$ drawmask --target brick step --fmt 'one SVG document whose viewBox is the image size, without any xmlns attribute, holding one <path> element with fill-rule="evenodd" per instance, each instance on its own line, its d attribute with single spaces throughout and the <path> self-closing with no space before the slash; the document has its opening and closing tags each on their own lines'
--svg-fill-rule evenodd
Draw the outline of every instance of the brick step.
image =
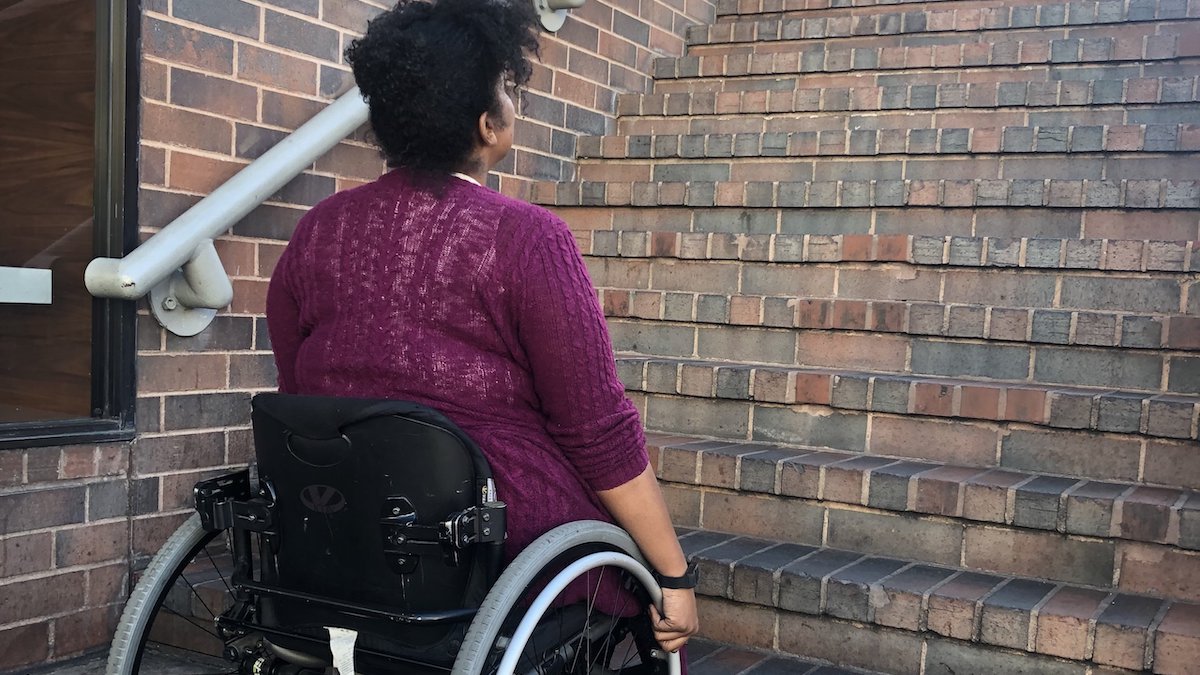
<svg viewBox="0 0 1200 675">
<path fill-rule="evenodd" d="M 823 547 L 803 546 L 775 540 L 684 530 L 681 540 L 687 554 L 701 566 L 700 604 L 703 634 L 763 649 L 818 658 L 844 666 L 868 668 L 895 673 L 1033 673 L 1057 675 L 1112 672 L 1109 667 L 1188 674 L 1200 644 L 1200 605 L 1079 585 L 965 571 L 953 566 L 938 566 Z"/>
<path fill-rule="evenodd" d="M 1068 388 L 991 380 L 982 381 L 803 367 L 757 366 L 743 363 L 661 358 L 618 354 L 617 366 L 627 392 L 676 394 L 703 398 L 797 405 L 824 406 L 844 410 L 1021 423 L 1043 427 L 1184 439 L 1197 438 L 1200 424 L 1200 395 L 1165 396 L 1108 389 Z"/>
<path fill-rule="evenodd" d="M 939 378 L 973 379 L 984 378 L 1036 385 L 1106 389 L 1189 396 L 1200 393 L 1200 356 L 1193 352 L 1156 352 L 1074 345 L 1023 343 L 999 343 L 975 339 L 861 331 L 766 328 L 743 325 L 701 324 L 615 317 L 608 321 L 615 350 L 650 357 L 737 361 L 766 366 L 794 366 L 843 371 L 868 370 L 876 372 Z"/>
<path fill-rule="evenodd" d="M 847 234 L 843 235 L 660 231 L 583 229 L 575 234 L 583 254 L 597 258 L 658 259 L 792 263 L 899 263 L 943 267 L 986 267 L 1033 270 L 1045 269 L 1147 272 L 1200 272 L 1200 241 L 1169 241 L 1059 238 L 1008 238 L 957 236 Z M 1144 301 L 1137 301 L 1138 308 L 1145 309 Z"/>
<path fill-rule="evenodd" d="M 1160 241 L 1193 241 L 1200 238 L 1200 210 L 1146 210 L 991 207 L 944 209 L 922 207 L 813 209 L 767 207 L 745 208 L 746 197 L 736 206 L 695 209 L 679 206 L 644 208 L 661 195 L 651 187 L 639 185 L 635 206 L 563 206 L 551 208 L 579 232 L 595 230 L 753 234 L 821 235 L 866 234 L 1045 239 L 1110 239 L 1129 240 L 1134 237 Z M 631 189 L 628 184 L 614 187 L 613 201 L 634 201 L 619 191 Z M 1109 254 L 1101 252 L 1088 253 L 1072 246 L 1070 258 Z M 678 193 L 669 192 L 683 186 L 671 186 L 664 201 L 683 201 Z M 757 203 L 756 195 L 747 201 Z"/>
<path fill-rule="evenodd" d="M 1101 180 L 999 179 L 913 179 L 796 181 L 792 182 L 760 181 L 748 164 L 704 164 L 677 164 L 660 166 L 659 175 L 683 180 L 540 182 L 532 186 L 532 202 L 546 206 L 634 206 L 743 207 L 752 203 L 759 208 L 859 208 L 916 206 L 950 208 L 988 207 L 1146 209 L 1200 209 L 1200 180 L 1135 179 Z M 802 174 L 809 168 L 794 162 L 766 164 L 761 174 L 769 176 L 787 170 Z M 930 169 L 950 170 L 948 163 L 931 160 Z M 1066 162 L 1065 169 L 1079 162 Z"/>
<path fill-rule="evenodd" d="M 1077 125 L 932 128 L 830 129 L 803 129 L 804 123 L 798 119 L 795 126 L 801 130 L 784 131 L 782 123 L 773 125 L 778 130 L 765 133 L 737 131 L 740 120 L 712 120 L 710 132 L 701 134 L 647 134 L 580 137 L 576 148 L 580 159 L 664 159 L 911 155 L 939 154 L 954 155 L 1022 156 L 1031 153 L 1061 155 L 1091 155 L 1102 152 L 1127 157 L 1134 153 L 1194 153 L 1200 151 L 1200 124 L 1176 124 L 1091 126 Z M 1162 164 L 1162 158 L 1156 154 L 1155 163 Z"/>
<path fill-rule="evenodd" d="M 1018 67 L 962 67 L 952 68 L 934 67 L 833 73 L 809 72 L 790 74 L 747 74 L 739 76 L 671 78 L 655 80 L 652 94 L 659 95 L 678 93 L 792 91 L 799 89 L 857 89 L 948 84 L 979 83 L 984 84 L 1027 83 L 1030 92 L 1041 95 L 1057 81 L 1089 84 L 1103 95 L 1119 96 L 1123 86 L 1127 89 L 1132 81 L 1147 79 L 1152 82 L 1167 78 L 1193 78 L 1197 69 L 1196 58 L 1176 61 L 1145 62 L 1129 61 L 1112 63 L 1023 65 Z M 1150 96 L 1151 83 L 1135 87 L 1134 94 Z M 1067 91 L 1082 85 L 1064 85 L 1060 89 Z"/>
<path fill-rule="evenodd" d="M 800 87 L 723 92 L 709 91 L 645 94 L 620 94 L 617 104 L 620 125 L 639 123 L 630 116 L 702 117 L 697 121 L 708 122 L 711 115 L 772 115 L 765 123 L 787 113 L 877 113 L 887 111 L 904 111 L 903 116 L 914 117 L 909 110 L 934 111 L 929 117 L 916 116 L 916 126 L 935 127 L 1021 125 L 1184 123 L 1196 119 L 1194 104 L 1200 97 L 1194 76 L 1135 77 L 1097 80 L 1054 80 L 1046 81 L 907 83 L 879 86 L 831 86 L 817 89 L 799 80 L 789 80 Z M 868 128 L 879 115 L 839 115 L 852 121 L 843 128 Z M 962 117 L 970 123 L 955 122 L 965 110 L 977 110 L 988 117 Z M 690 126 L 673 133 L 693 133 Z M 767 126 L 746 130 L 775 131 Z M 635 128 L 620 126 L 621 131 L 637 132 Z M 976 123 L 982 119 L 993 119 L 989 125 Z M 820 119 L 813 115 L 804 121 Z M 1101 108 L 1090 112 L 1089 106 Z"/>
<path fill-rule="evenodd" d="M 784 656 L 761 649 L 751 649 L 738 645 L 731 645 L 693 637 L 687 644 L 688 672 L 692 675 L 843 675 L 869 674 L 869 671 L 858 669 L 849 670 L 822 663 L 790 656 Z"/>
<path fill-rule="evenodd" d="M 1160 541 L 1179 541 L 1174 530 L 1183 528 L 1195 546 L 1196 492 L 1077 477 L 1061 478 L 1028 470 L 970 466 L 952 460 L 918 460 L 806 447 L 651 434 L 648 444 L 676 525 L 875 555 L 889 555 L 919 562 L 1160 596 L 1192 602 L 1200 600 L 1200 552 Z"/>
<path fill-rule="evenodd" d="M 970 466 L 950 460 L 941 461 L 901 459 L 815 447 L 792 447 L 651 433 L 647 442 L 661 479 L 669 484 L 673 502 L 688 522 L 706 521 L 705 527 L 720 529 L 734 527 L 727 512 L 741 506 L 771 517 L 792 508 L 799 523 L 828 518 L 844 527 L 859 519 L 870 530 L 905 521 L 894 516 L 906 513 L 931 526 L 937 521 L 922 516 L 954 518 L 958 527 L 978 528 L 986 525 L 1006 527 L 1013 538 L 1023 536 L 1039 541 L 1060 541 L 1040 531 L 1157 544 L 1192 551 L 1200 549 L 1200 495 L 1191 490 L 1051 475 L 1032 470 Z M 937 559 L 958 564 L 956 537 Z M 1195 555 L 1171 548 L 1175 557 L 1183 557 L 1197 571 Z M 697 505 L 725 510 L 698 516 L 692 512 Z M 828 544 L 815 532 L 797 543 Z M 1108 585 L 1107 568 L 1090 583 Z M 847 507 L 867 507 L 881 512 L 873 516 Z M 739 526 L 766 529 L 771 522 Z M 984 530 L 970 529 L 973 538 Z M 1200 589 L 1186 591 L 1194 598 Z M 852 538 L 853 533 L 832 533 Z M 837 546 L 854 540 L 844 538 Z M 920 548 L 919 541 L 907 545 Z"/>
<path fill-rule="evenodd" d="M 1171 316 L 1149 314 L 1020 308 L 982 304 L 822 298 L 809 295 L 770 295 L 600 288 L 599 292 L 606 316 L 613 318 L 631 318 L 720 325 L 850 331 L 982 339 L 993 341 L 1054 345 L 1083 345 L 1129 349 L 1196 351 L 1195 315 Z"/>
<path fill-rule="evenodd" d="M 1051 23 L 1058 20 L 1059 10 L 1046 0 L 955 0 L 951 3 L 946 0 L 855 0 L 850 2 L 823 0 L 718 0 L 716 16 L 718 23 L 752 19 L 767 19 L 782 15 L 797 17 L 833 17 L 916 12 L 941 12 L 953 9 L 979 12 L 979 27 L 995 23 L 1007 7 L 1020 8 L 1033 7 L 1008 14 L 1011 25 L 1021 25 L 1035 15 L 1035 23 Z M 1149 20 L 1152 11 L 1154 17 L 1167 18 L 1183 15 L 1200 16 L 1200 8 L 1194 0 L 1169 0 L 1165 3 L 1151 0 L 1084 0 L 1071 2 L 1064 12 L 1076 21 L 1085 20 L 1091 15 L 1101 18 L 1120 15 L 1127 21 Z"/>
<path fill-rule="evenodd" d="M 685 199 L 686 206 L 741 205 L 718 202 L 718 188 L 721 199 L 738 198 L 761 201 L 762 207 L 787 206 L 783 201 L 799 199 L 795 187 L 802 182 L 810 183 L 806 191 L 819 202 L 832 196 L 827 190 L 841 182 L 838 206 L 893 206 L 903 180 L 917 191 L 907 195 L 907 205 L 922 205 L 922 199 L 933 199 L 940 183 L 942 206 L 1025 206 L 1137 208 L 1196 208 L 1200 201 L 1200 152 L 1170 154 L 1148 153 L 1048 153 L 957 155 L 907 154 L 899 156 L 813 155 L 694 158 L 683 157 L 593 161 L 581 161 L 576 170 L 576 182 L 666 183 L 689 184 Z M 840 131 L 820 134 L 821 138 L 845 147 L 849 134 Z M 817 134 L 802 132 L 795 134 L 797 146 L 817 139 Z M 1120 189 L 1114 204 L 1107 193 Z M 772 183 L 793 185 L 773 190 Z M 766 202 L 768 189 L 775 202 Z"/>
<path fill-rule="evenodd" d="M 924 135 L 959 129 L 977 130 L 967 144 L 986 142 L 980 149 L 995 152 L 1004 150 L 1004 129 L 1014 129 L 1010 144 L 1017 142 L 1022 134 L 1035 134 L 1024 152 L 1039 150 L 1037 133 L 1044 128 L 1053 135 L 1055 127 L 1077 133 L 1075 137 L 1068 136 L 1065 151 L 1079 152 L 1093 145 L 1130 148 L 1144 150 L 1158 147 L 1161 133 L 1171 133 L 1178 144 L 1188 145 L 1197 133 L 1194 121 L 1200 118 L 1200 105 L 1176 104 L 1147 110 L 1073 106 L 1050 109 L 954 109 L 949 111 L 793 112 L 775 114 L 749 113 L 714 115 L 626 116 L 619 118 L 615 134 L 598 138 L 645 136 L 702 137 L 719 134 L 790 134 L 798 132 L 842 133 L 859 142 L 850 149 L 859 150 L 864 137 L 875 137 L 876 153 L 888 147 L 894 152 L 908 147 L 907 138 L 915 133 L 919 149 Z M 598 157 L 607 153 L 620 157 L 621 142 L 601 140 L 599 147 L 590 139 L 588 152 Z M 690 139 L 676 144 L 676 152 L 704 152 L 703 141 Z M 777 139 L 767 138 L 767 147 L 779 146 Z M 1044 152 L 1050 147 L 1048 138 L 1039 147 Z M 951 144 L 961 132 L 950 132 Z M 1130 135 L 1124 144 L 1120 143 L 1122 133 Z"/>
<path fill-rule="evenodd" d="M 757 75 L 777 75 L 801 73 L 859 73 L 952 68 L 957 69 L 993 68 L 1002 70 L 1047 64 L 1066 65 L 1170 62 L 1200 56 L 1200 40 L 1190 39 L 1197 29 L 1196 20 L 1147 24 L 1156 34 L 1147 36 L 1046 39 L 1042 37 L 1014 40 L 1004 34 L 978 33 L 978 41 L 966 42 L 959 40 L 947 45 L 876 46 L 867 41 L 862 46 L 844 47 L 835 42 L 829 46 L 795 41 L 761 42 L 701 50 L 698 54 L 679 57 L 659 57 L 654 60 L 653 75 L 656 80 Z"/>
<path fill-rule="evenodd" d="M 949 6 L 950 1 L 956 6 L 977 6 L 984 7 L 999 4 L 998 0 L 716 0 L 716 17 L 718 21 L 724 21 L 736 16 L 788 12 L 830 13 L 868 13 L 874 11 L 895 11 L 898 4 L 904 9 L 910 8 L 939 7 Z M 1017 0 L 1011 4 L 1028 4 L 1040 2 L 1045 0 Z"/>
<path fill-rule="evenodd" d="M 1004 30 L 1013 36 L 1023 31 L 1111 24 L 1177 20 L 1187 18 L 1187 3 L 1179 0 L 1151 0 L 1133 3 L 1119 2 L 1042 2 L 1037 4 L 989 3 L 982 7 L 973 2 L 958 2 L 952 5 L 898 8 L 885 5 L 863 8 L 762 15 L 725 15 L 716 24 L 691 26 L 685 37 L 689 46 L 780 40 L 848 38 L 866 36 L 899 36 L 935 33 L 969 33 Z"/>
<path fill-rule="evenodd" d="M 1049 56 L 1051 62 L 1062 63 L 1107 61 L 1122 48 L 1129 57 L 1111 60 L 1136 60 L 1135 46 L 1140 41 L 1150 46 L 1167 37 L 1172 41 L 1196 30 L 1197 19 L 1064 27 L 1012 28 L 966 32 L 872 33 L 856 35 L 821 37 L 804 36 L 794 31 L 800 20 L 794 20 L 791 26 L 779 23 L 776 36 L 752 41 L 727 40 L 692 44 L 687 49 L 687 57 L 714 58 L 741 55 L 761 56 L 793 52 L 806 53 L 814 48 L 829 53 L 859 50 L 876 54 L 879 60 L 890 59 L 895 69 L 910 59 L 902 51 L 912 49 L 929 51 L 932 66 L 952 61 L 951 54 L 962 53 L 961 65 L 996 65 L 997 61 L 985 57 L 989 46 L 1023 43 L 1047 43 L 1058 52 Z M 1043 61 L 1027 49 L 1025 53 L 1008 56 L 1003 52 L 998 63 L 1005 66 L 1008 59 Z M 862 64 L 870 66 L 866 56 L 860 53 L 857 57 Z M 1076 41 L 1079 46 L 1072 56 L 1069 44 Z M 1190 55 L 1186 44 L 1179 56 Z M 1162 54 L 1161 47 L 1155 47 L 1155 54 Z M 751 25 L 756 27 L 767 22 L 761 21 Z"/>
</svg>

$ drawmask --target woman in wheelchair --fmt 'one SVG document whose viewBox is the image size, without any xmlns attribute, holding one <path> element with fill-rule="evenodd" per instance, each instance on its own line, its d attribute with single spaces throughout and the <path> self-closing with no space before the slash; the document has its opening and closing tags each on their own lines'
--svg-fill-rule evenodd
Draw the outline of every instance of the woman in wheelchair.
<svg viewBox="0 0 1200 675">
<path fill-rule="evenodd" d="M 647 456 L 639 416 L 617 376 L 604 317 L 570 229 L 550 212 L 484 187 L 489 171 L 509 158 L 516 123 L 513 97 L 535 73 L 526 55 L 539 49 L 529 3 L 494 0 L 404 0 L 375 19 L 345 54 L 370 109 L 370 125 L 391 170 L 376 181 L 325 199 L 302 218 L 271 279 L 267 317 L 281 394 L 256 397 L 254 415 L 259 486 L 242 473 L 197 485 L 198 521 L 151 564 L 132 599 L 115 644 L 109 672 L 137 672 L 152 636 L 205 623 L 192 617 L 176 621 L 200 604 L 215 617 L 215 635 L 236 672 L 374 672 L 662 672 L 664 653 L 677 652 L 698 629 L 693 570 L 689 570 Z M 207 601 L 205 581 L 223 592 L 224 599 Z M 183 576 L 190 600 L 173 601 Z M 538 618 L 520 620 L 541 601 Z M 650 604 L 661 584 L 661 611 Z M 505 657 L 519 641 L 525 654 Z"/>
</svg>

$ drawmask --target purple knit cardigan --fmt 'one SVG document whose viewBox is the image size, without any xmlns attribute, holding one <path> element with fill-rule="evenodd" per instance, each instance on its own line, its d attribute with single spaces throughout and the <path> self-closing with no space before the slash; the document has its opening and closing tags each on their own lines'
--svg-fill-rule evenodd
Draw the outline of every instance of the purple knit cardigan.
<svg viewBox="0 0 1200 675">
<path fill-rule="evenodd" d="M 272 276 L 268 296 L 267 318 L 282 393 L 410 400 L 441 410 L 477 442 L 493 467 L 500 498 L 509 505 L 507 557 L 511 558 L 541 534 L 562 523 L 583 519 L 612 520 L 594 492 L 620 485 L 642 473 L 648 462 L 638 414 L 618 380 L 606 324 L 569 227 L 548 211 L 454 177 L 396 169 L 370 184 L 326 198 L 302 218 Z"/>
</svg>

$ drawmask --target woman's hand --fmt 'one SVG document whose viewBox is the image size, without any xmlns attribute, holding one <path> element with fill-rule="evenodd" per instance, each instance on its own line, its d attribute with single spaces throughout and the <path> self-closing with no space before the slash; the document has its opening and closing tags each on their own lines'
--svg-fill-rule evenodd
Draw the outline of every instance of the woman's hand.
<svg viewBox="0 0 1200 675">
<path fill-rule="evenodd" d="M 655 638 L 664 649 L 671 652 L 677 651 L 687 643 L 689 637 L 695 634 L 699 628 L 699 624 L 695 593 L 693 589 L 662 589 L 664 616 L 660 614 L 655 606 L 650 605 L 650 614 Z"/>
</svg>

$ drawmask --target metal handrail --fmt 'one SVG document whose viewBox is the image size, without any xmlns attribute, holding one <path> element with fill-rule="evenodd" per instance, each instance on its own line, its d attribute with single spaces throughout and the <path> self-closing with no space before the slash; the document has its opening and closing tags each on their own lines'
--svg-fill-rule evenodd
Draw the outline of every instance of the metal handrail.
<svg viewBox="0 0 1200 675">
<path fill-rule="evenodd" d="M 95 258 L 85 269 L 85 283 L 90 293 L 98 297 L 135 300 L 151 294 L 151 310 L 164 326 L 178 335 L 195 335 L 207 326 L 216 310 L 228 305 L 232 299 L 232 286 L 211 242 L 266 200 L 368 120 L 368 108 L 356 86 L 341 97 L 123 258 Z"/>
</svg>

